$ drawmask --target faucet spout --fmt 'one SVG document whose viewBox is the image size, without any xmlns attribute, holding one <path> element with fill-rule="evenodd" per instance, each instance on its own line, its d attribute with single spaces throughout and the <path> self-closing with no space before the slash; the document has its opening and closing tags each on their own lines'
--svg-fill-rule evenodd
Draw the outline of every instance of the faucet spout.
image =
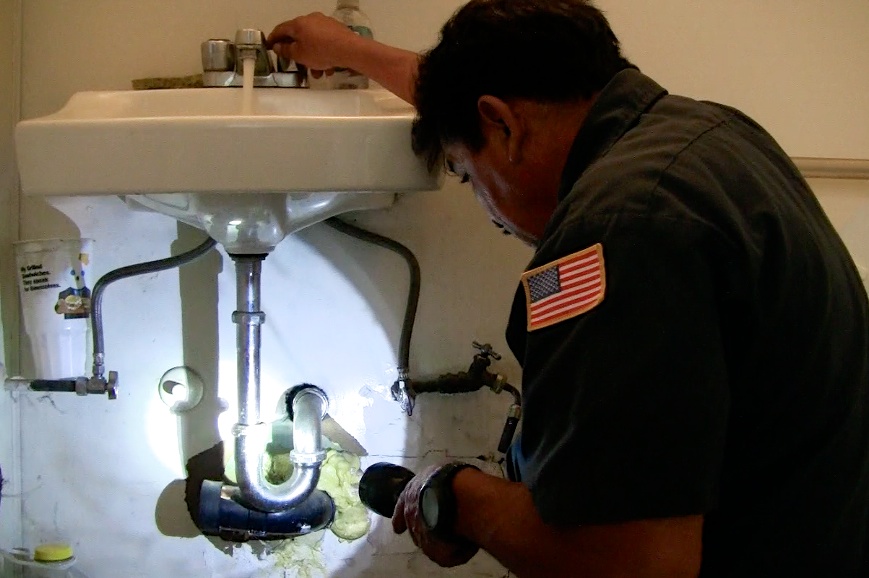
<svg viewBox="0 0 869 578">
<path fill-rule="evenodd" d="M 275 71 L 266 47 L 266 41 L 264 33 L 260 30 L 254 29 L 241 29 L 236 32 L 235 39 L 235 44 L 237 57 L 236 62 L 236 73 L 242 73 L 242 66 L 245 59 L 253 59 L 256 61 L 254 75 L 257 76 L 266 76 Z"/>
</svg>

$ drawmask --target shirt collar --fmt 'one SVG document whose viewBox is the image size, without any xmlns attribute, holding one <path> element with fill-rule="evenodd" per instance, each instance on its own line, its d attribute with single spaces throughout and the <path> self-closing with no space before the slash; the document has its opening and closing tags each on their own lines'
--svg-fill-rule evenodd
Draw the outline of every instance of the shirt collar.
<svg viewBox="0 0 869 578">
<path fill-rule="evenodd" d="M 570 192 L 580 175 L 598 158 L 611 148 L 638 120 L 658 99 L 667 94 L 667 91 L 650 78 L 631 68 L 618 72 L 603 89 L 591 107 L 575 138 L 562 174 L 558 195 L 559 201 L 563 201 Z"/>
</svg>

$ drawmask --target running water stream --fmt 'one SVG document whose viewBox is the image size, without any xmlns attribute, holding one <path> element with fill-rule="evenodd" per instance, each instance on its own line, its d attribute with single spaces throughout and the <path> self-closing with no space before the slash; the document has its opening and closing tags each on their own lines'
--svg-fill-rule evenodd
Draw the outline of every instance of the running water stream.
<svg viewBox="0 0 869 578">
<path fill-rule="evenodd" d="M 243 58 L 242 66 L 243 64 L 242 105 L 242 115 L 252 115 L 252 109 L 253 90 L 254 80 L 254 74 L 256 58 Z"/>
</svg>

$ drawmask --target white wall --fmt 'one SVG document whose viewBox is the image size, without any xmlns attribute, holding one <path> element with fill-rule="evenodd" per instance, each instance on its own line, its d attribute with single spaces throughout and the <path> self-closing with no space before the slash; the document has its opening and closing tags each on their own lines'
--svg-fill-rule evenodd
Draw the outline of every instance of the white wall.
<svg viewBox="0 0 869 578">
<path fill-rule="evenodd" d="M 184 460 L 217 442 L 218 396 L 231 400 L 234 379 L 233 272 L 231 261 L 215 254 L 188 268 L 121 282 L 107 290 L 105 304 L 108 366 L 121 373 L 121 399 L 27 396 L 21 402 L 24 467 L 23 525 L 26 545 L 59 537 L 73 542 L 90 576 L 267 576 L 276 558 L 259 558 L 250 546 L 232 550 L 195 534 L 187 516 L 177 481 L 184 478 Z M 373 460 L 403 461 L 413 467 L 447 455 L 471 457 L 494 452 L 508 400 L 485 391 L 456 400 L 422 396 L 413 419 L 406 419 L 386 391 L 395 377 L 395 350 L 406 288 L 405 266 L 393 256 L 343 237 L 324 226 L 314 226 L 283 242 L 264 265 L 264 308 L 269 317 L 264 335 L 264 385 L 269 401 L 301 379 L 322 385 L 333 398 L 333 415 L 367 447 Z M 850 64 L 869 52 L 869 4 L 859 0 L 819 4 L 810 0 L 724 1 L 665 0 L 649 8 L 611 0 L 603 3 L 631 58 L 671 90 L 739 105 L 772 130 L 793 156 L 869 158 L 866 128 L 869 124 L 869 68 Z M 330 3 L 318 0 L 66 0 L 26 0 L 23 9 L 22 118 L 53 113 L 77 90 L 126 89 L 133 78 L 192 74 L 198 70 L 198 45 L 205 38 L 231 36 L 238 27 L 270 28 L 283 19 L 316 9 L 330 11 Z M 422 376 L 467 367 L 472 339 L 488 341 L 506 355 L 502 333 L 516 281 L 530 253 L 514 240 L 498 235 L 465 187 L 450 179 L 441 192 L 404 196 L 391 210 L 359 215 L 358 223 L 406 243 L 419 257 L 423 274 L 423 292 L 412 349 L 412 373 Z M 55 201 L 23 200 L 20 238 L 79 235 L 96 238 L 96 273 L 193 247 L 202 235 L 160 215 L 132 212 L 116 197 Z M 380 522 L 366 540 L 342 545 L 326 534 L 320 559 L 331 576 L 440 576 L 445 574 L 417 553 L 406 536 L 396 537 Z M 420 50 L 434 42 L 438 28 L 460 1 L 365 0 L 380 40 Z M 869 184 L 827 181 L 814 184 L 857 259 L 869 262 Z M 157 400 L 156 383 L 164 371 L 182 363 L 196 368 L 209 386 L 202 405 L 180 421 Z M 482 554 L 455 576 L 503 576 L 502 568 Z M 517 363 L 508 355 L 496 368 L 518 381 Z M 0 103 L 0 120 L 14 116 L 14 109 Z M 8 164 L 12 153 L 0 147 L 0 162 Z M 8 146 L 9 127 L 4 127 L 0 146 Z"/>
</svg>

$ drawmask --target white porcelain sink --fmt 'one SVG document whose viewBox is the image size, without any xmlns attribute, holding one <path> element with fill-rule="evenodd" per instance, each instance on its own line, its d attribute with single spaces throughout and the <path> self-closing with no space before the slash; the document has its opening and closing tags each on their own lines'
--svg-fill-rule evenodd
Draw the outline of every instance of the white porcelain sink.
<svg viewBox="0 0 869 578">
<path fill-rule="evenodd" d="M 119 195 L 202 228 L 233 253 L 269 252 L 284 236 L 304 226 L 346 211 L 389 206 L 395 193 L 438 189 L 443 182 L 440 173 L 430 173 L 411 150 L 410 135 L 413 108 L 385 90 L 254 89 L 250 112 L 242 115 L 242 88 L 213 88 L 141 91 L 85 92 L 75 94 L 60 111 L 45 117 L 22 121 L 16 127 L 15 139 L 22 192 L 28 195 Z"/>
</svg>

